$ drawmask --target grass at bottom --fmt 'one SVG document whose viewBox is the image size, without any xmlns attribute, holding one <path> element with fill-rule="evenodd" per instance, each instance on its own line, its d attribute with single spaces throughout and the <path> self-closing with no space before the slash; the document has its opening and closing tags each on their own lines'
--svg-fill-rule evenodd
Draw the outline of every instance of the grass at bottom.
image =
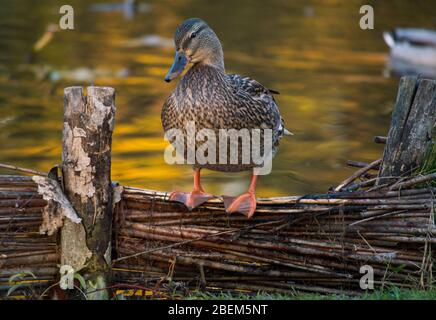
<svg viewBox="0 0 436 320">
<path fill-rule="evenodd" d="M 289 295 L 266 293 L 259 292 L 255 294 L 240 293 L 240 294 L 220 292 L 221 293 L 216 293 L 194 292 L 185 299 L 194 300 L 436 300 L 436 287 L 427 290 L 413 289 L 404 289 L 396 287 L 391 287 L 383 290 L 369 291 L 358 297 L 354 297 L 343 295 L 338 295 L 334 294 L 330 295 L 310 294 L 301 294 Z"/>
</svg>

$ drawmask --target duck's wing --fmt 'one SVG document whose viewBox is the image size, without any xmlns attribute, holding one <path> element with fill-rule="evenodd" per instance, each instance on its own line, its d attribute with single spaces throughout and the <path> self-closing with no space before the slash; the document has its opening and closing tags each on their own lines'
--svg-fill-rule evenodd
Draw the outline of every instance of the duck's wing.
<svg viewBox="0 0 436 320">
<path fill-rule="evenodd" d="M 228 78 L 236 93 L 240 97 L 239 101 L 245 102 L 248 106 L 243 106 L 244 112 L 247 115 L 253 113 L 257 115 L 254 117 L 247 117 L 256 123 L 252 123 L 253 127 L 266 124 L 269 127 L 273 129 L 277 138 L 279 138 L 283 135 L 289 135 L 293 134 L 284 127 L 284 121 L 280 114 L 279 109 L 274 98 L 273 94 L 279 94 L 279 92 L 266 87 L 254 79 L 236 74 L 229 74 Z"/>
<path fill-rule="evenodd" d="M 260 97 L 265 94 L 270 95 L 273 99 L 273 94 L 279 94 L 278 91 L 267 88 L 261 84 L 257 81 L 248 77 L 235 74 L 227 74 L 228 77 L 233 86 L 239 90 L 242 90 L 250 94 L 254 98 Z"/>
</svg>

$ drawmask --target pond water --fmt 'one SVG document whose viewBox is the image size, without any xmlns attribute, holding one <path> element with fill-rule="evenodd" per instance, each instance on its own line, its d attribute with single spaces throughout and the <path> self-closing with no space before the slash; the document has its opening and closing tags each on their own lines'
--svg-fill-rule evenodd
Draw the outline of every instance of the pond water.
<svg viewBox="0 0 436 320">
<path fill-rule="evenodd" d="M 2 0 L 0 5 L 0 162 L 47 171 L 61 160 L 61 139 L 63 104 L 63 88 L 72 85 L 98 85 L 115 87 L 117 110 L 115 133 L 113 139 L 113 179 L 123 184 L 160 190 L 191 189 L 192 180 L 190 166 L 168 166 L 163 159 L 164 142 L 160 119 L 161 106 L 176 84 L 162 81 L 173 59 L 172 35 L 177 25 L 187 17 L 201 17 L 215 30 L 223 44 L 227 72 L 247 75 L 280 92 L 277 100 L 286 125 L 295 135 L 282 140 L 280 151 L 274 161 L 272 173 L 259 179 L 258 195 L 273 196 L 321 192 L 338 183 L 353 171 L 345 166 L 346 159 L 370 161 L 380 156 L 383 146 L 372 143 L 373 135 L 386 135 L 399 79 L 387 76 L 385 71 L 388 49 L 382 40 L 382 31 L 398 27 L 436 27 L 434 1 L 300 1 L 156 1 L 140 2 L 138 13 L 130 15 L 113 6 L 96 6 L 94 1 L 68 1 L 75 8 L 75 30 L 55 32 L 52 39 L 44 48 L 31 55 L 32 48 L 51 23 L 58 24 L 61 1 Z M 219 194 L 238 194 L 248 186 L 248 174 L 224 174 L 204 170 L 205 190 Z M 359 29 L 359 7 L 364 4 L 373 4 L 375 11 L 375 30 Z"/>
</svg>

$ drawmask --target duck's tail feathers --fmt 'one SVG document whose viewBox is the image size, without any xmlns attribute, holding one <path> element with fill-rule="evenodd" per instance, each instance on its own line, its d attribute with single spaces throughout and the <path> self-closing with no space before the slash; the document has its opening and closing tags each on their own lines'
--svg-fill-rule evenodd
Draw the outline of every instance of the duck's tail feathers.
<svg viewBox="0 0 436 320">
<path fill-rule="evenodd" d="M 278 129 L 279 135 L 282 136 L 282 135 L 289 136 L 294 135 L 294 134 L 285 128 L 284 123 L 284 119 L 280 117 L 280 123 Z"/>
<path fill-rule="evenodd" d="M 283 134 L 287 136 L 290 136 L 295 135 L 293 133 L 285 128 L 284 127 Z"/>
<path fill-rule="evenodd" d="M 383 37 L 386 44 L 391 48 L 393 48 L 395 45 L 395 41 L 394 34 L 392 32 L 384 31 L 383 33 Z"/>
</svg>

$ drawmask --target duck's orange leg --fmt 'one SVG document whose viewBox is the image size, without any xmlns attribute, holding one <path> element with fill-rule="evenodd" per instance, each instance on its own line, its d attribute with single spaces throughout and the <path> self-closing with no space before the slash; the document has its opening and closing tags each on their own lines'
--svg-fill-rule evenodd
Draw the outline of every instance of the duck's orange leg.
<svg viewBox="0 0 436 320">
<path fill-rule="evenodd" d="M 211 194 L 204 192 L 204 191 L 201 185 L 200 178 L 200 169 L 195 167 L 194 172 L 194 187 L 193 191 L 189 193 L 183 192 L 179 192 L 175 191 L 170 194 L 169 200 L 183 203 L 190 211 L 195 208 L 199 206 L 209 200 L 215 198 L 215 196 Z"/>
<path fill-rule="evenodd" d="M 243 214 L 247 216 L 247 218 L 251 218 L 254 214 L 256 207 L 255 189 L 257 180 L 257 176 L 253 173 L 248 191 L 245 193 L 235 198 L 226 196 L 223 196 L 225 208 L 227 213 L 231 213 L 238 212 Z"/>
</svg>

